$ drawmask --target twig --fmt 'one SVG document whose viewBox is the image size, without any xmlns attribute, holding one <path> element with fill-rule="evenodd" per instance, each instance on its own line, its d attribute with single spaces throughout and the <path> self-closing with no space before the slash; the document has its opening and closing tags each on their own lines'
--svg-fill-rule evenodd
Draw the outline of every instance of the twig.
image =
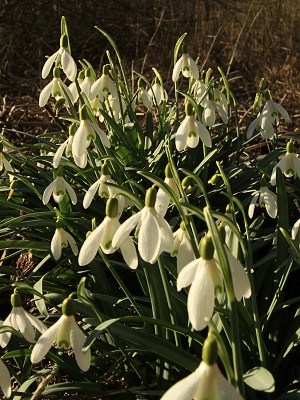
<svg viewBox="0 0 300 400">
<path fill-rule="evenodd" d="M 40 399 L 44 390 L 48 383 L 52 381 L 58 373 L 59 369 L 58 366 L 55 366 L 52 370 L 49 375 L 42 379 L 36 390 L 31 397 L 30 400 L 36 400 Z"/>
</svg>

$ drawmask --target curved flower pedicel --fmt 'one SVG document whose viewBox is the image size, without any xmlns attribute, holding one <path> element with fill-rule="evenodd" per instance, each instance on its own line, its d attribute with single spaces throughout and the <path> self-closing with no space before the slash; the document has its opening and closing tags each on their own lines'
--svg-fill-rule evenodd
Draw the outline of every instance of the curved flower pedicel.
<svg viewBox="0 0 300 400">
<path fill-rule="evenodd" d="M 0 386 L 4 395 L 6 398 L 10 398 L 11 396 L 11 380 L 9 372 L 6 366 L 2 360 L 0 358 Z"/>
<path fill-rule="evenodd" d="M 223 291 L 223 282 L 219 265 L 213 255 L 214 253 L 214 249 L 211 237 L 207 235 L 200 241 L 200 251 L 201 257 L 192 261 L 183 268 L 180 272 L 177 279 L 177 289 L 178 291 L 187 286 L 191 285 L 188 296 L 188 301 L 187 305 L 189 318 L 192 325 L 195 330 L 201 330 L 206 327 L 213 314 L 214 308 L 214 300 L 217 293 Z"/>
<path fill-rule="evenodd" d="M 48 329 L 39 337 L 31 353 L 31 362 L 35 364 L 39 363 L 49 351 L 53 343 L 56 342 L 58 348 L 66 350 L 73 349 L 76 361 L 80 369 L 85 372 L 90 368 L 91 354 L 90 349 L 85 353 L 82 351 L 86 338 L 77 324 L 74 316 L 75 310 L 75 300 L 69 297 L 65 299 L 62 305 L 62 316 Z"/>
<path fill-rule="evenodd" d="M 179 127 L 175 135 L 175 143 L 177 151 L 182 151 L 188 147 L 195 148 L 198 144 L 200 138 L 206 147 L 212 147 L 212 142 L 210 134 L 206 127 L 199 121 L 194 117 L 193 112 L 193 108 L 191 103 L 187 102 L 185 109 L 186 115 Z"/>
<path fill-rule="evenodd" d="M 295 152 L 295 148 L 292 140 L 290 140 L 287 144 L 286 149 L 286 153 L 284 156 L 273 169 L 271 176 L 271 185 L 275 186 L 276 182 L 276 168 L 280 168 L 284 175 L 289 178 L 293 176 L 294 175 L 298 175 L 296 176 L 300 177 L 300 161 L 297 154 Z"/>
<path fill-rule="evenodd" d="M 94 259 L 99 248 L 106 254 L 112 254 L 120 247 L 121 252 L 125 261 L 130 268 L 135 269 L 138 265 L 138 261 L 136 251 L 134 244 L 129 236 L 125 237 L 121 244 L 118 246 L 112 246 L 112 240 L 116 232 L 121 225 L 119 221 L 118 208 L 118 200 L 115 198 L 109 198 L 106 207 L 106 216 L 100 225 L 92 232 L 87 237 L 80 251 L 78 261 L 81 266 L 87 265 Z"/>
<path fill-rule="evenodd" d="M 46 329 L 44 323 L 34 316 L 29 313 L 22 307 L 22 303 L 21 298 L 16 289 L 11 296 L 12 311 L 4 321 L 2 326 L 9 326 L 20 332 L 27 341 L 34 344 L 35 329 L 43 333 Z M 12 332 L 5 332 L 0 334 L 0 346 L 4 348 L 7 346 L 11 338 Z"/>
<path fill-rule="evenodd" d="M 58 203 L 61 202 L 66 194 L 67 193 L 69 194 L 72 204 L 76 205 L 77 201 L 77 197 L 75 192 L 71 185 L 65 181 L 62 175 L 62 169 L 59 169 L 57 176 L 57 177 L 45 190 L 43 194 L 43 204 L 47 204 L 49 201 L 52 194 L 54 201 Z"/>
<path fill-rule="evenodd" d="M 225 379 L 220 370 L 217 363 L 218 353 L 217 342 L 213 335 L 209 331 L 209 335 L 204 343 L 202 353 L 202 361 L 197 369 L 187 377 L 181 380 L 174 385 L 162 396 L 161 400 L 240 400 L 244 399 L 229 382 Z"/>
<path fill-rule="evenodd" d="M 254 211 L 257 201 L 259 202 L 260 207 L 265 207 L 268 214 L 271 218 L 276 218 L 277 214 L 277 196 L 267 188 L 267 185 L 265 177 L 263 176 L 260 181 L 260 189 L 254 193 L 248 209 L 248 214 L 249 218 L 253 218 Z"/>
<path fill-rule="evenodd" d="M 138 250 L 140 255 L 143 260 L 152 264 L 155 263 L 163 251 L 171 252 L 173 247 L 174 241 L 172 230 L 169 225 L 165 220 L 155 209 L 156 195 L 156 191 L 153 187 L 147 190 L 145 200 L 145 207 L 140 211 L 133 215 L 120 226 L 113 237 L 112 243 L 112 247 L 120 247 L 129 236 L 130 232 L 137 226 L 136 235 L 138 239 Z"/>
<path fill-rule="evenodd" d="M 199 78 L 199 69 L 196 63 L 190 56 L 187 51 L 187 47 L 183 44 L 182 49 L 182 55 L 177 61 L 173 69 L 172 75 L 172 79 L 174 83 L 175 82 L 179 79 L 180 71 L 185 78 L 190 78 L 191 76 L 196 80 L 200 79 Z"/>
<path fill-rule="evenodd" d="M 72 146 L 72 152 L 74 159 L 75 163 L 81 168 L 85 168 L 87 161 L 87 148 L 89 147 L 91 140 L 96 141 L 96 133 L 97 133 L 102 143 L 105 147 L 110 148 L 111 144 L 107 136 L 103 130 L 97 125 L 91 122 L 88 115 L 87 106 L 83 105 L 80 111 L 80 124 L 77 130 L 74 135 Z"/>
</svg>

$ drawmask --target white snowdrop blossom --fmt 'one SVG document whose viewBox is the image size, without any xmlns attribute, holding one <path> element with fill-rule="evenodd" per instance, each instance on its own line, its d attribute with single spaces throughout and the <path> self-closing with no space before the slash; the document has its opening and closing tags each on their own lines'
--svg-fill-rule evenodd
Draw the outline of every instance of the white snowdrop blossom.
<svg viewBox="0 0 300 400">
<path fill-rule="evenodd" d="M 210 134 L 206 127 L 199 121 L 194 117 L 191 103 L 187 102 L 186 107 L 186 115 L 179 127 L 175 135 L 175 143 L 177 151 L 182 151 L 188 147 L 193 148 L 197 147 L 200 138 L 206 147 L 212 147 L 212 142 Z"/>
<path fill-rule="evenodd" d="M 6 398 L 10 398 L 11 396 L 11 380 L 10 375 L 8 369 L 2 360 L 0 358 L 0 386 L 4 395 Z"/>
<path fill-rule="evenodd" d="M 203 346 L 202 357 L 203 359 L 198 368 L 192 373 L 172 386 L 161 398 L 161 400 L 232 400 L 243 400 L 243 398 L 231 384 L 225 379 L 220 370 L 217 363 L 217 345 L 216 341 L 209 332 L 209 336 L 205 341 Z"/>
<path fill-rule="evenodd" d="M 294 224 L 292 228 L 291 235 L 292 239 L 295 240 L 299 229 L 300 223 L 300 219 L 298 219 L 295 224 Z"/>
<path fill-rule="evenodd" d="M 267 184 L 265 179 L 264 176 L 261 178 L 260 185 L 260 189 L 254 193 L 248 209 L 248 214 L 249 218 L 252 218 L 253 216 L 256 204 L 258 202 L 260 207 L 265 207 L 268 214 L 271 218 L 276 218 L 277 214 L 277 196 L 267 188 Z"/>
<path fill-rule="evenodd" d="M 147 190 L 145 200 L 145 207 L 140 211 L 133 215 L 120 226 L 114 236 L 112 242 L 112 247 L 120 247 L 124 241 L 128 238 L 131 231 L 137 226 L 136 235 L 138 239 L 138 250 L 140 255 L 143 260 L 152 264 L 155 263 L 163 251 L 170 252 L 172 251 L 174 243 L 173 233 L 168 223 L 154 208 L 156 199 L 156 191 L 153 187 Z"/>
<path fill-rule="evenodd" d="M 69 128 L 69 136 L 58 148 L 54 155 L 53 159 L 52 164 L 54 168 L 58 168 L 59 166 L 64 153 L 67 158 L 68 158 L 73 155 L 72 154 L 72 147 L 74 135 L 76 131 L 76 124 L 72 123 Z"/>
<path fill-rule="evenodd" d="M 51 195 L 52 195 L 55 202 L 58 203 L 62 201 L 67 192 L 70 197 L 72 204 L 76 205 L 77 201 L 77 197 L 76 194 L 74 190 L 68 182 L 66 182 L 62 175 L 62 171 L 63 170 L 59 169 L 56 179 L 46 188 L 43 194 L 43 204 L 47 204 L 49 202 Z"/>
<path fill-rule="evenodd" d="M 52 81 L 45 86 L 42 90 L 39 97 L 39 105 L 40 107 L 44 107 L 47 103 L 50 97 L 50 96 L 54 97 L 57 102 L 60 99 L 65 99 L 65 94 L 64 96 L 63 90 L 64 90 L 71 101 L 73 102 L 73 96 L 68 87 L 64 84 L 60 78 L 60 69 L 56 67 L 53 70 L 53 77 Z"/>
<path fill-rule="evenodd" d="M 179 291 L 183 288 L 191 285 L 188 295 L 188 300 L 187 304 L 189 320 L 195 330 L 201 330 L 206 327 L 213 314 L 214 308 L 214 300 L 216 295 L 223 292 L 223 282 L 219 266 L 216 259 L 213 257 L 214 249 L 211 237 L 207 235 L 201 239 L 200 250 L 201 257 L 192 261 L 183 268 L 180 272 L 177 279 L 177 290 Z"/>
<path fill-rule="evenodd" d="M 177 61 L 174 66 L 172 74 L 172 78 L 173 82 L 177 82 L 178 78 L 179 80 L 180 71 L 185 78 L 190 78 L 191 76 L 196 80 L 200 79 L 199 78 L 199 69 L 196 63 L 190 56 L 187 52 L 186 46 L 184 44 L 182 47 L 182 55 Z"/>
<path fill-rule="evenodd" d="M 43 322 L 36 317 L 27 312 L 22 306 L 21 296 L 15 290 L 11 297 L 12 311 L 3 322 L 2 326 L 9 326 L 16 330 L 20 332 L 27 341 L 34 344 L 35 329 L 41 332 L 45 332 L 46 328 Z M 0 346 L 3 348 L 7 346 L 11 338 L 12 332 L 4 332 L 0 334 Z"/>
<path fill-rule="evenodd" d="M 94 82 L 94 80 L 91 75 L 91 72 L 89 68 L 86 68 L 84 72 L 84 79 L 79 84 L 79 86 L 81 90 L 86 96 L 90 101 L 91 99 L 92 101 L 93 97 L 91 93 L 91 88 Z"/>
<path fill-rule="evenodd" d="M 247 139 L 251 138 L 255 130 L 259 131 L 264 139 L 272 139 L 275 133 L 274 126 L 277 126 L 279 123 L 279 113 L 284 118 L 286 122 L 289 122 L 290 120 L 289 114 L 287 112 L 281 105 L 275 102 L 271 99 L 271 95 L 268 90 L 265 95 L 266 97 L 266 103 L 261 111 L 251 124 L 249 126 L 247 130 Z"/>
<path fill-rule="evenodd" d="M 52 66 L 55 62 L 55 67 L 62 67 L 63 70 L 67 77 L 70 81 L 74 81 L 76 77 L 77 73 L 77 67 L 75 62 L 68 50 L 68 38 L 66 34 L 62 34 L 60 41 L 60 46 L 59 50 L 49 57 L 45 63 L 42 70 L 42 78 L 44 79 L 48 76 Z"/>
<path fill-rule="evenodd" d="M 10 182 L 12 182 L 14 178 L 14 175 L 10 174 L 10 172 L 14 173 L 14 170 L 10 163 L 7 159 L 5 154 L 3 152 L 3 144 L 4 143 L 0 142 L 0 172 L 3 172 L 1 176 L 0 177 L 0 184 L 4 178 L 5 179 L 8 176 Z"/>
<path fill-rule="evenodd" d="M 61 227 L 61 223 L 58 218 L 56 229 L 53 237 L 51 241 L 51 252 L 55 260 L 58 260 L 61 256 L 62 252 L 62 248 L 69 246 L 67 245 L 69 244 L 74 255 L 77 256 L 78 254 L 78 247 L 74 238 L 67 232 Z"/>
<path fill-rule="evenodd" d="M 177 273 L 179 274 L 183 268 L 195 259 L 195 257 L 191 242 L 186 229 L 183 221 L 178 230 L 174 232 L 174 245 L 170 256 L 177 256 Z"/>
<path fill-rule="evenodd" d="M 110 148 L 111 144 L 107 136 L 103 130 L 97 125 L 93 123 L 89 120 L 88 113 L 86 106 L 87 105 L 83 105 L 80 111 L 80 124 L 77 130 L 74 135 L 72 147 L 72 152 L 74 159 L 75 163 L 81 168 L 85 168 L 87 161 L 87 148 L 89 147 L 92 140 L 95 141 L 97 133 L 102 143 L 105 147 Z"/>
<path fill-rule="evenodd" d="M 161 85 L 159 82 L 158 78 L 156 77 L 154 82 L 152 86 L 149 88 L 148 93 L 152 100 L 152 102 L 158 105 L 159 105 L 163 102 L 161 101 L 166 101 L 168 100 L 168 96 L 166 91 Z"/>
<path fill-rule="evenodd" d="M 78 261 L 81 266 L 87 265 L 94 259 L 99 248 L 106 254 L 113 254 L 119 247 L 123 257 L 128 266 L 133 269 L 137 268 L 138 262 L 135 246 L 133 242 L 129 236 L 125 237 L 123 241 L 118 245 L 112 246 L 112 240 L 116 232 L 121 225 L 119 221 L 118 212 L 118 200 L 115 198 L 111 198 L 107 200 L 106 212 L 106 216 L 100 225 L 88 235 L 80 251 Z"/>
<path fill-rule="evenodd" d="M 151 109 L 153 105 L 152 98 L 148 92 L 143 86 L 143 83 L 141 77 L 138 82 L 138 89 L 137 96 L 138 102 L 142 103 L 148 110 L 152 110 Z"/>
<path fill-rule="evenodd" d="M 86 337 L 77 324 L 74 316 L 75 310 L 75 300 L 69 297 L 70 298 L 65 299 L 62 305 L 62 316 L 49 328 L 39 337 L 32 351 L 30 360 L 34 364 L 39 363 L 49 351 L 53 343 L 56 342 L 58 348 L 68 350 L 72 348 L 74 352 L 76 361 L 80 369 L 85 372 L 90 368 L 91 355 L 90 349 L 83 353 L 82 349 L 86 340 Z"/>
<path fill-rule="evenodd" d="M 275 186 L 276 182 L 276 168 L 280 168 L 282 172 L 285 176 L 289 178 L 295 175 L 299 176 L 300 178 L 300 161 L 298 157 L 298 154 L 295 153 L 295 148 L 292 140 L 290 140 L 287 144 L 286 149 L 286 153 L 284 156 L 273 169 L 271 176 L 271 185 Z"/>
<path fill-rule="evenodd" d="M 110 65 L 106 63 L 103 68 L 101 77 L 96 80 L 93 84 L 91 88 L 91 98 L 93 99 L 98 96 L 100 102 L 104 102 L 102 101 L 111 93 L 112 97 L 117 98 L 118 96 L 118 91 L 116 86 L 114 82 L 110 77 L 109 75 Z"/>
<path fill-rule="evenodd" d="M 97 191 L 100 197 L 110 198 L 115 197 L 118 201 L 118 216 L 120 216 L 124 210 L 126 201 L 124 196 L 118 193 L 118 189 L 114 187 L 108 185 L 109 183 L 116 184 L 116 183 L 111 177 L 108 166 L 106 162 L 104 162 L 101 168 L 101 177 L 97 181 L 93 183 L 87 191 L 84 197 L 83 202 L 83 206 L 85 209 L 89 207 Z"/>
<path fill-rule="evenodd" d="M 155 204 L 155 208 L 158 213 L 163 217 L 164 217 L 167 211 L 169 205 L 171 201 L 170 195 L 162 188 L 158 188 L 157 195 Z M 172 175 L 171 170 L 169 165 L 168 163 L 165 169 L 165 176 L 166 176 L 164 181 L 167 186 L 173 191 L 177 198 L 179 198 L 179 191 L 175 181 Z"/>
</svg>

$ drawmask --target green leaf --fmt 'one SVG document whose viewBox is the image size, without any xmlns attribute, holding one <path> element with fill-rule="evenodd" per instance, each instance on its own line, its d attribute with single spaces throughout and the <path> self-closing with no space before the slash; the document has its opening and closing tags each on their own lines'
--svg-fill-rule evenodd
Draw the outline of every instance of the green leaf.
<svg viewBox="0 0 300 400">
<path fill-rule="evenodd" d="M 262 367 L 256 367 L 244 373 L 244 380 L 246 384 L 255 390 L 259 391 L 263 391 L 269 393 L 274 392 L 275 388 L 275 382 L 273 377 L 271 373 L 266 369 Z"/>
</svg>

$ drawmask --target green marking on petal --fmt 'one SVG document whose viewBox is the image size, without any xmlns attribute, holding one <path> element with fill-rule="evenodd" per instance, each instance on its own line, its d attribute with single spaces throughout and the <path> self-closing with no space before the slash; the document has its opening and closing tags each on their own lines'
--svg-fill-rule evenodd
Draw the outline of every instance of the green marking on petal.
<svg viewBox="0 0 300 400">
<path fill-rule="evenodd" d="M 188 133 L 188 137 L 196 137 L 197 135 L 197 133 L 193 131 L 191 131 Z"/>
<path fill-rule="evenodd" d="M 68 349 L 72 346 L 70 346 L 70 342 L 69 342 L 66 340 L 60 340 L 57 344 L 58 348 Z"/>
</svg>

